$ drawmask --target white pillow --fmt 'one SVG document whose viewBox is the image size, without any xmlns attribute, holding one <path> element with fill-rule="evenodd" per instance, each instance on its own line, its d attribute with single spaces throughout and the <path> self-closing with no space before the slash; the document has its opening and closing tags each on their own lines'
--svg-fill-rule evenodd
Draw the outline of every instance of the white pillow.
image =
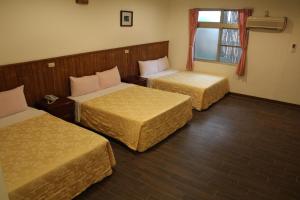
<svg viewBox="0 0 300 200">
<path fill-rule="evenodd" d="M 158 61 L 156 60 L 150 60 L 146 61 L 138 61 L 139 65 L 140 73 L 141 76 L 144 76 L 154 74 L 158 72 Z"/>
<path fill-rule="evenodd" d="M 121 79 L 119 71 L 117 66 L 112 69 L 101 72 L 97 72 L 96 74 L 98 77 L 99 81 L 99 85 L 100 89 L 103 89 L 108 88 L 113 86 L 118 85 L 121 83 Z"/>
<path fill-rule="evenodd" d="M 169 63 L 168 57 L 166 56 L 157 60 L 158 62 L 158 71 L 160 72 L 165 70 L 169 68 L 170 68 Z"/>
<path fill-rule="evenodd" d="M 0 118 L 3 117 L 5 117 L 16 113 L 21 112 L 26 110 L 28 106 L 27 105 L 26 99 L 24 93 L 24 85 L 21 86 L 14 89 L 2 92 L 0 92 Z"/>
<path fill-rule="evenodd" d="M 76 77 L 70 77 L 71 93 L 72 96 L 74 97 L 79 96 L 90 93 L 96 91 L 100 89 L 99 84 L 98 76 L 94 75 L 90 75 L 92 76 L 86 76 L 78 78 Z"/>
</svg>

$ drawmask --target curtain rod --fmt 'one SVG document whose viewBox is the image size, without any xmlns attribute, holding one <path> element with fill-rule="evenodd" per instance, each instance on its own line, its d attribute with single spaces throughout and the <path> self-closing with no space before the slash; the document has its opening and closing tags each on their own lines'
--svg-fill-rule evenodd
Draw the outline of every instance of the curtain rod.
<svg viewBox="0 0 300 200">
<path fill-rule="evenodd" d="M 198 9 L 200 11 L 217 11 L 221 10 L 230 11 L 237 11 L 243 9 L 248 9 L 255 10 L 252 8 L 231 8 L 233 9 L 229 8 L 195 8 Z"/>
</svg>

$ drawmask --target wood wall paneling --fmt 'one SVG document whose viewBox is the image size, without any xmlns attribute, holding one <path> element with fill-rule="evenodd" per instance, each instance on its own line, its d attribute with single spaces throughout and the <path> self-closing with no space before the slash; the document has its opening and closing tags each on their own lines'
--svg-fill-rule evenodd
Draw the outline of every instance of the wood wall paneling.
<svg viewBox="0 0 300 200">
<path fill-rule="evenodd" d="M 133 66 L 131 69 L 133 70 L 131 75 L 134 75 L 139 74 L 139 70 L 138 61 L 148 60 L 153 59 L 155 59 L 169 55 L 168 54 L 168 42 L 164 42 L 162 43 L 158 43 L 150 45 L 144 46 L 136 46 L 132 48 L 131 47 L 130 59 L 129 64 L 130 62 Z"/>
<path fill-rule="evenodd" d="M 162 41 L 164 42 L 159 42 L 111 49 L 72 55 L 46 59 L 21 63 L 0 66 L 0 91 L 3 91 L 11 89 L 21 85 L 25 85 L 25 95 L 29 105 L 33 105 L 47 94 L 53 94 L 61 97 L 65 97 L 70 95 L 69 77 L 72 76 L 78 77 L 95 74 L 95 73 L 113 68 L 114 66 L 118 66 L 122 78 L 133 75 L 138 75 L 139 73 L 138 60 L 147 60 L 160 58 L 168 55 L 168 41 Z M 48 63 L 53 62 L 57 65 L 53 68 L 48 68 Z M 125 53 L 125 50 L 129 50 L 129 54 Z"/>
</svg>

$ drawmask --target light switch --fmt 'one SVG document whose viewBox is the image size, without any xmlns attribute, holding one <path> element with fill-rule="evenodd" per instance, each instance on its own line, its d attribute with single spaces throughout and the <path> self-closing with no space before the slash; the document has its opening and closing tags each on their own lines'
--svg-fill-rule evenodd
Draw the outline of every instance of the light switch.
<svg viewBox="0 0 300 200">
<path fill-rule="evenodd" d="M 53 61 L 52 63 L 48 63 L 48 67 L 51 68 L 55 67 L 55 63 Z"/>
<path fill-rule="evenodd" d="M 127 49 L 123 52 L 126 54 L 129 54 L 129 49 Z"/>
</svg>

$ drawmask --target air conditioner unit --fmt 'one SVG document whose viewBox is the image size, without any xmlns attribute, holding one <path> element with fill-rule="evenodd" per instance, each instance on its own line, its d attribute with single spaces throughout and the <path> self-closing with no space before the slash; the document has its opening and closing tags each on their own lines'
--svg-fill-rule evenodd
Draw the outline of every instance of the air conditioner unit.
<svg viewBox="0 0 300 200">
<path fill-rule="evenodd" d="M 284 31 L 286 27 L 287 23 L 287 18 L 285 17 L 278 18 L 272 17 L 252 17 L 252 16 L 247 19 L 247 28 L 252 29 L 267 29 L 271 30 Z"/>
</svg>

